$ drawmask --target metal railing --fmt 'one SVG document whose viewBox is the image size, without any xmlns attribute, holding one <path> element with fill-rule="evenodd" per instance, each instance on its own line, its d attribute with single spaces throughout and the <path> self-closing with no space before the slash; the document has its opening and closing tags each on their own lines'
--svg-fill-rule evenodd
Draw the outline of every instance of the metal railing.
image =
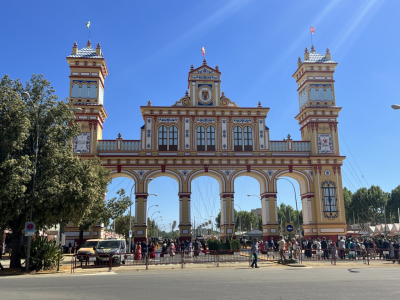
<svg viewBox="0 0 400 300">
<path fill-rule="evenodd" d="M 310 152 L 311 150 L 311 146 L 310 142 L 296 141 L 270 141 L 270 151 L 275 152 Z M 289 144 L 289 143 L 291 143 L 291 150 Z"/>
<path fill-rule="evenodd" d="M 139 140 L 122 140 L 118 149 L 118 145 L 117 141 L 113 140 L 99 140 L 97 146 L 97 150 L 100 151 L 123 151 L 136 152 L 140 151 L 141 147 L 141 141 Z"/>
</svg>

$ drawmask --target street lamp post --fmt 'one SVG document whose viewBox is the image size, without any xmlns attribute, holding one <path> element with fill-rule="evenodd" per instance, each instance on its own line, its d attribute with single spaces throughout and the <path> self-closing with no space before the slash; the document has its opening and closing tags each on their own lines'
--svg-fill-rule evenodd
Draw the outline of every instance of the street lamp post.
<svg viewBox="0 0 400 300">
<path fill-rule="evenodd" d="M 131 213 L 133 201 L 132 203 L 132 191 L 135 186 L 135 183 L 134 183 L 131 189 L 130 194 L 130 212 L 129 227 L 130 225 L 129 229 L 131 234 L 132 228 L 131 226 L 132 218 L 132 213 Z M 132 239 L 131 235 L 129 237 L 129 253 L 132 253 L 132 247 L 131 249 Z"/>
<path fill-rule="evenodd" d="M 302 248 L 301 233 L 301 229 L 299 219 L 298 203 L 297 202 L 296 190 L 295 187 L 291 181 L 285 178 L 278 178 L 275 180 L 284 180 L 288 181 L 292 185 L 294 192 L 295 197 L 296 209 L 298 225 L 299 238 L 300 254 L 301 256 Z"/>
<path fill-rule="evenodd" d="M 158 223 L 154 222 L 159 218 L 162 218 L 162 216 L 157 216 L 157 217 L 153 219 L 153 223 L 156 224 Z M 155 234 L 155 231 L 152 233 Z M 154 228 L 156 226 L 155 224 Z M 162 222 L 162 219 L 161 220 Z"/>
<path fill-rule="evenodd" d="M 157 212 L 154 212 L 150 218 L 150 222 L 151 226 L 153 227 L 153 220 L 154 222 L 153 217 L 155 213 L 160 213 L 160 211 L 155 211 Z M 152 227 L 152 232 L 151 232 L 150 231 L 150 236 L 152 236 L 152 233 L 154 234 L 154 231 L 153 231 L 154 227 L 153 229 Z"/>
</svg>

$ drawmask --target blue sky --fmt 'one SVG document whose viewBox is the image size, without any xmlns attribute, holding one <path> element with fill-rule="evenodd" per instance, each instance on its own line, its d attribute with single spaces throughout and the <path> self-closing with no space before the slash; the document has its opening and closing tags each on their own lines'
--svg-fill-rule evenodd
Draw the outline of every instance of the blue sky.
<svg viewBox="0 0 400 300">
<path fill-rule="evenodd" d="M 328 46 L 333 59 L 339 63 L 335 73 L 336 103 L 343 108 L 339 118 L 340 146 L 343 154 L 347 156 L 343 170 L 344 185 L 354 191 L 361 186 L 379 185 L 386 191 L 392 191 L 398 184 L 400 111 L 391 110 L 390 104 L 400 104 L 400 73 L 399 12 L 400 2 L 379 0 L 363 1 L 188 1 L 85 1 L 73 2 L 51 1 L 10 1 L 2 3 L 0 22 L 2 28 L 0 74 L 27 81 L 32 73 L 43 74 L 52 83 L 61 99 L 68 96 L 69 70 L 65 57 L 71 53 L 73 42 L 77 41 L 79 49 L 86 45 L 88 33 L 85 23 L 91 19 L 91 40 L 93 45 L 100 41 L 110 74 L 107 78 L 104 102 L 108 117 L 104 125 L 103 139 L 115 139 L 120 131 L 124 139 L 139 139 L 140 127 L 144 124 L 138 107 L 151 99 L 153 106 L 172 105 L 183 96 L 187 88 L 187 74 L 192 63 L 197 68 L 202 62 L 201 47 L 205 46 L 208 65 L 218 65 L 222 73 L 222 88 L 227 96 L 239 106 L 256 106 L 258 101 L 271 109 L 266 121 L 272 140 L 282 140 L 289 132 L 294 140 L 300 140 L 299 127 L 294 117 L 299 111 L 295 80 L 291 77 L 296 69 L 297 58 L 303 56 L 305 46 L 310 48 L 310 25 L 316 29 L 312 39 L 317 52 L 324 53 Z M 219 212 L 218 186 L 212 178 L 203 177 L 196 180 L 193 187 L 193 216 L 200 220 L 208 219 Z M 166 226 L 178 217 L 177 185 L 171 178 L 157 178 L 150 185 L 150 192 L 159 194 L 150 198 L 150 204 L 159 204 L 158 209 Z M 244 210 L 260 207 L 259 199 L 245 195 L 259 193 L 258 183 L 250 177 L 241 177 L 235 183 L 235 202 Z M 279 195 L 278 201 L 294 206 L 293 192 L 289 183 L 280 180 L 278 184 Z M 108 197 L 113 197 L 119 188 L 130 189 L 133 182 L 126 179 L 115 179 L 109 187 Z M 153 207 L 149 215 L 156 211 Z"/>
</svg>

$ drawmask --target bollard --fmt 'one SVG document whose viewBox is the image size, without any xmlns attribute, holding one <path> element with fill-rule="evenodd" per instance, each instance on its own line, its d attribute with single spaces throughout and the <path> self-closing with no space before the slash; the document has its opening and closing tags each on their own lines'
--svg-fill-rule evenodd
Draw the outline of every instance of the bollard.
<svg viewBox="0 0 400 300">
<path fill-rule="evenodd" d="M 109 271 L 107 272 L 111 272 L 112 270 L 112 257 L 113 256 L 109 255 Z"/>
<path fill-rule="evenodd" d="M 148 255 L 144 254 L 146 255 L 146 270 L 148 270 Z"/>
<path fill-rule="evenodd" d="M 181 269 L 185 268 L 184 267 L 184 252 L 181 252 Z"/>
</svg>

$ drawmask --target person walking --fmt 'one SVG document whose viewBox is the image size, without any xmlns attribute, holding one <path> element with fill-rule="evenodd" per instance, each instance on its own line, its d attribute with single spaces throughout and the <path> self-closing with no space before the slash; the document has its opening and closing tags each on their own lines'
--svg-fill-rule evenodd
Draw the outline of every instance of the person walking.
<svg viewBox="0 0 400 300">
<path fill-rule="evenodd" d="M 323 251 L 323 256 L 322 256 L 324 260 L 327 259 L 329 259 L 329 255 L 328 244 L 325 237 L 324 236 L 321 242 L 321 248 Z"/>
<path fill-rule="evenodd" d="M 340 259 L 345 259 L 345 241 L 342 236 L 341 238 L 340 236 L 339 244 L 338 242 L 339 251 L 339 255 Z"/>
<path fill-rule="evenodd" d="M 283 262 L 285 259 L 284 254 L 285 246 L 286 242 L 285 244 L 285 240 L 282 236 L 281 238 L 282 239 L 278 241 L 279 250 L 280 256 L 280 260 Z"/>
<path fill-rule="evenodd" d="M 257 261 L 258 245 L 258 239 L 255 239 L 253 243 L 252 242 L 251 251 L 253 255 L 253 261 L 251 265 L 252 268 L 260 268 L 257 265 Z"/>
<path fill-rule="evenodd" d="M 142 260 L 145 260 L 148 254 L 148 251 L 147 238 L 141 242 L 142 258 Z"/>
</svg>

